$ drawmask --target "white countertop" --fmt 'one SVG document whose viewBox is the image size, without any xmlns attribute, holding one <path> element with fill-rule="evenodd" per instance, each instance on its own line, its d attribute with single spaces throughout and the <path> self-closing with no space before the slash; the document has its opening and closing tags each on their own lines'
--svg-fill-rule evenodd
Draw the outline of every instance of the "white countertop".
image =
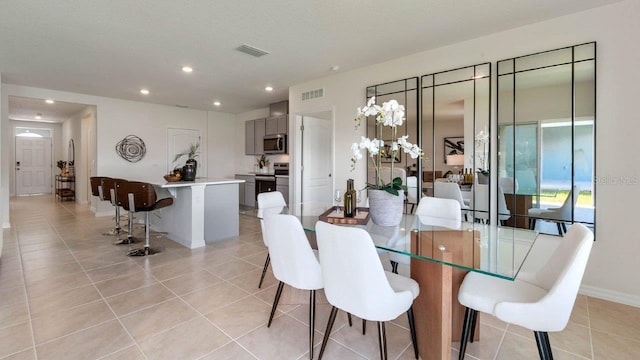
<svg viewBox="0 0 640 360">
<path fill-rule="evenodd" d="M 217 185 L 239 183 L 243 183 L 246 181 L 244 180 L 228 178 L 198 178 L 194 181 L 187 181 L 167 182 L 162 179 L 157 179 L 135 179 L 136 181 L 140 181 L 149 183 L 162 188 L 171 188 L 186 187 L 208 185 Z"/>
</svg>

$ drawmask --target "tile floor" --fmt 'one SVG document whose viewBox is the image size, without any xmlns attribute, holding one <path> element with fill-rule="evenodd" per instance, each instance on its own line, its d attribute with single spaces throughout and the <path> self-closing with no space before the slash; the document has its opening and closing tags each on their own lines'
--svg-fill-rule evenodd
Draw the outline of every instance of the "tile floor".
<svg viewBox="0 0 640 360">
<path fill-rule="evenodd" d="M 164 247 L 163 253 L 145 258 L 130 258 L 125 256 L 128 247 L 110 245 L 113 239 L 100 234 L 111 226 L 111 218 L 95 218 L 86 206 L 58 202 L 51 196 L 14 197 L 11 201 L 12 228 L 4 230 L 4 247 L 0 263 L 0 359 L 307 359 L 307 294 L 288 290 L 283 295 L 277 316 L 270 329 L 266 325 L 277 282 L 270 273 L 261 289 L 256 288 L 266 252 L 261 239 L 259 223 L 253 219 L 241 218 L 240 237 L 191 251 L 164 238 L 153 238 L 153 244 Z M 580 295 L 567 330 L 550 335 L 556 359 L 638 359 L 640 355 L 640 309 Z M 481 316 L 482 341 L 470 344 L 467 359 L 537 359 L 534 337 L 529 331 L 503 323 L 493 317 Z M 378 358 L 377 333 L 371 324 L 366 336 L 360 334 L 360 321 L 349 327 L 343 313 L 337 318 L 325 359 L 374 359 Z M 406 317 L 402 316 L 387 327 L 390 359 L 412 359 L 412 352 Z M 319 296 L 315 343 L 319 347 L 330 308 L 323 296 Z"/>
</svg>

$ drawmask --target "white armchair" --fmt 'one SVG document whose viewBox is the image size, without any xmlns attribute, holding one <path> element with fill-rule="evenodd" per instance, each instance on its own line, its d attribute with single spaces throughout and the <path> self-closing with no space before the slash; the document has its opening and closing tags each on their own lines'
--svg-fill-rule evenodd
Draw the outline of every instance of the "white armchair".
<svg viewBox="0 0 640 360">
<path fill-rule="evenodd" d="M 559 235 L 563 235 L 566 231 L 566 226 L 565 222 L 571 221 L 572 217 L 571 215 L 572 209 L 576 206 L 580 190 L 579 185 L 574 185 L 568 195 L 561 207 L 544 209 L 542 208 L 530 208 L 528 211 L 530 225 L 530 229 L 535 229 L 537 219 L 556 222 Z"/>
</svg>

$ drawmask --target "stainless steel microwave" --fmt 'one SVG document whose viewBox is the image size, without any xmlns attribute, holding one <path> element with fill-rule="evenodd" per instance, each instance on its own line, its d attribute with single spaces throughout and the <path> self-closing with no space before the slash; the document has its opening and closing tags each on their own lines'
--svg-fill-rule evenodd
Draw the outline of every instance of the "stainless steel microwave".
<svg viewBox="0 0 640 360">
<path fill-rule="evenodd" d="M 264 136 L 263 149 L 265 154 L 287 154 L 287 134 L 276 134 L 274 135 L 268 135 Z"/>
</svg>

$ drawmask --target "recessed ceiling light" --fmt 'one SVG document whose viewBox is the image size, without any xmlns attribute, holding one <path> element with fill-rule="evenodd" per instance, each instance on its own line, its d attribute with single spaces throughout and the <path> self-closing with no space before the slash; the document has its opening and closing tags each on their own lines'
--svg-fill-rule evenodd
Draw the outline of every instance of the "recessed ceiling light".
<svg viewBox="0 0 640 360">
<path fill-rule="evenodd" d="M 51 99 L 47 99 L 44 101 L 48 104 L 54 104 L 55 102 L 55 101 Z"/>
<path fill-rule="evenodd" d="M 140 92 L 141 94 L 148 95 L 150 93 L 148 89 L 141 89 Z"/>
<path fill-rule="evenodd" d="M 215 106 L 219 106 L 222 104 L 218 101 L 214 101 L 213 104 Z"/>
<path fill-rule="evenodd" d="M 338 71 L 340 68 L 340 66 L 338 65 L 333 65 L 331 68 L 332 71 Z"/>
<path fill-rule="evenodd" d="M 273 91 L 273 87 L 269 86 L 267 86 L 266 85 L 265 90 L 269 92 Z"/>
<path fill-rule="evenodd" d="M 190 73 L 193 72 L 193 68 L 192 68 L 188 66 L 183 66 L 182 69 L 182 71 L 186 73 Z"/>
<path fill-rule="evenodd" d="M 41 113 L 37 113 L 35 117 L 35 119 L 40 120 L 42 119 L 42 115 Z"/>
</svg>

